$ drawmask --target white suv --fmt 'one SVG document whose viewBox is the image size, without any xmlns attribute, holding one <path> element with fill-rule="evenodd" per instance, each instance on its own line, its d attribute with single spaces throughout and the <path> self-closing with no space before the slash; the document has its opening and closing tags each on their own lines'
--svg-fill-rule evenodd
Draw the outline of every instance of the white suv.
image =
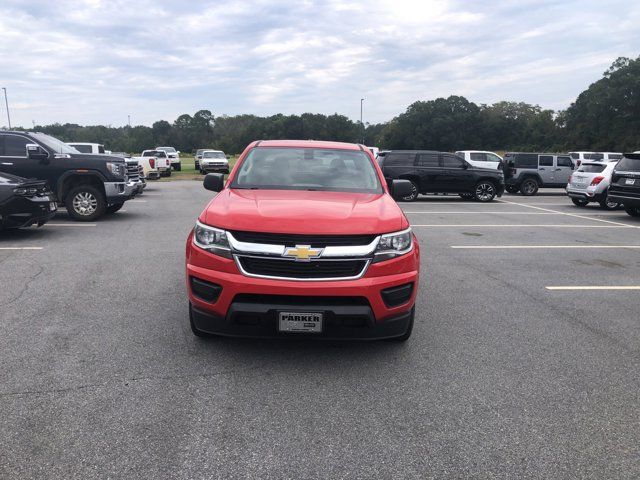
<svg viewBox="0 0 640 480">
<path fill-rule="evenodd" d="M 568 195 L 576 206 L 583 207 L 592 202 L 598 202 L 603 209 L 612 210 L 621 207 L 621 204 L 608 199 L 608 191 L 611 180 L 611 176 L 617 161 L 583 161 L 579 168 L 570 176 L 566 189 Z"/>
<path fill-rule="evenodd" d="M 487 151 L 468 150 L 466 151 L 457 151 L 454 153 L 462 158 L 474 167 L 497 169 L 502 165 L 503 158 L 493 152 Z"/>
<path fill-rule="evenodd" d="M 170 147 L 164 146 L 166 147 L 156 147 L 155 150 L 164 151 L 167 155 L 170 160 L 172 168 L 177 171 L 181 171 L 180 151 L 177 151 L 174 147 Z"/>
</svg>

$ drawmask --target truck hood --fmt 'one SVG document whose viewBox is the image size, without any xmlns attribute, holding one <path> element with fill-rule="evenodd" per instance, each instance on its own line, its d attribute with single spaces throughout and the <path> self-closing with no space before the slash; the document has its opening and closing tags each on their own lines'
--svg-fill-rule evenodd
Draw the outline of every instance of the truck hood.
<svg viewBox="0 0 640 480">
<path fill-rule="evenodd" d="M 73 159 L 77 159 L 88 162 L 93 162 L 104 165 L 107 162 L 124 163 L 125 159 L 122 157 L 103 154 L 77 153 L 73 153 L 68 155 Z"/>
<path fill-rule="evenodd" d="M 392 232 L 408 228 L 408 222 L 402 210 L 388 194 L 371 194 L 340 192 L 285 190 L 256 190 L 224 189 L 209 204 L 198 220 L 208 225 L 228 230 L 252 231 L 274 233 L 323 234 L 345 235 L 358 234 L 378 234 Z"/>
</svg>

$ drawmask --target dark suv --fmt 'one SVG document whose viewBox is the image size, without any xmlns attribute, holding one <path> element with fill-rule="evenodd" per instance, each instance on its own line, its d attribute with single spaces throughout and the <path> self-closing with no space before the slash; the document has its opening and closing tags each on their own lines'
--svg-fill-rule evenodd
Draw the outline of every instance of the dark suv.
<svg viewBox="0 0 640 480">
<path fill-rule="evenodd" d="M 624 204 L 625 211 L 631 216 L 640 217 L 640 153 L 628 153 L 618 162 L 613 170 L 607 199 Z"/>
<path fill-rule="evenodd" d="M 386 154 L 382 168 L 385 177 L 389 186 L 394 179 L 402 179 L 409 180 L 412 185 L 412 191 L 410 195 L 400 198 L 405 201 L 414 201 L 419 194 L 434 193 L 456 193 L 465 198 L 486 202 L 493 200 L 496 196 L 501 197 L 505 188 L 503 172 L 498 170 L 474 167 L 458 156 L 450 153 L 434 151 L 391 151 Z"/>
<path fill-rule="evenodd" d="M 509 152 L 504 155 L 505 164 L 504 171 L 507 192 L 512 193 L 519 192 L 526 196 L 535 195 L 540 187 L 565 188 L 575 167 L 572 158 L 567 154 L 541 153 Z"/>
<path fill-rule="evenodd" d="M 120 209 L 123 203 L 134 196 L 138 190 L 136 182 L 128 182 L 126 163 L 122 157 L 103 155 L 83 154 L 55 138 L 42 133 L 37 133 L 14 131 L 0 131 L 0 171 L 22 177 L 44 180 L 55 196 L 56 201 L 65 206 L 71 218 L 81 221 L 92 221 L 107 213 L 113 213 Z"/>
</svg>

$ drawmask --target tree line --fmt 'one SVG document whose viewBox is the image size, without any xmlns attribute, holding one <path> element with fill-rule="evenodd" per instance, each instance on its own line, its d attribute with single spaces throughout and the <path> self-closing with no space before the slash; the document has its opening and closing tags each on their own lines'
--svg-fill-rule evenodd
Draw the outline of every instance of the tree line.
<svg viewBox="0 0 640 480">
<path fill-rule="evenodd" d="M 208 110 L 201 110 L 192 115 L 182 114 L 172 124 L 162 119 L 151 126 L 116 127 L 63 124 L 36 126 L 35 130 L 51 134 L 65 141 L 103 143 L 107 149 L 134 153 L 160 145 L 170 145 L 186 153 L 198 148 L 217 148 L 229 153 L 239 153 L 254 139 L 308 139 L 356 142 L 387 149 L 428 149 L 446 151 L 462 149 L 558 151 L 576 150 L 627 151 L 640 149 L 640 60 L 621 57 L 616 60 L 600 79 L 588 87 L 566 110 L 555 111 L 522 102 L 501 101 L 491 105 L 477 104 L 461 96 L 414 102 L 401 114 L 386 123 L 363 125 L 337 113 L 330 115 L 307 113 L 300 115 L 275 115 L 264 117 L 248 114 L 216 117 Z"/>
</svg>

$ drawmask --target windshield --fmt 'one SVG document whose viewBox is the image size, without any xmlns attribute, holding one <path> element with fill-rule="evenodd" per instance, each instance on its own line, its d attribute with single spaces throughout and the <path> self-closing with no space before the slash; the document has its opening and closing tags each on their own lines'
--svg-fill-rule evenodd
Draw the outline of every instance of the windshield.
<svg viewBox="0 0 640 480">
<path fill-rule="evenodd" d="M 243 162 L 230 188 L 298 190 L 342 191 L 364 193 L 382 193 L 383 190 L 369 156 L 361 151 L 336 150 L 308 148 L 282 148 L 261 147 L 252 149 Z"/>
<path fill-rule="evenodd" d="M 51 149 L 56 153 L 65 154 L 78 154 L 80 153 L 76 148 L 72 147 L 61 141 L 55 138 L 45 134 L 41 133 L 33 133 L 32 136 L 40 142 L 45 145 Z"/>
<path fill-rule="evenodd" d="M 174 153 L 176 152 L 175 148 L 171 147 L 158 147 L 157 150 L 161 150 L 166 152 L 169 153 Z"/>
<path fill-rule="evenodd" d="M 203 158 L 217 158 L 226 159 L 226 156 L 221 152 L 204 152 L 203 154 Z"/>
</svg>

